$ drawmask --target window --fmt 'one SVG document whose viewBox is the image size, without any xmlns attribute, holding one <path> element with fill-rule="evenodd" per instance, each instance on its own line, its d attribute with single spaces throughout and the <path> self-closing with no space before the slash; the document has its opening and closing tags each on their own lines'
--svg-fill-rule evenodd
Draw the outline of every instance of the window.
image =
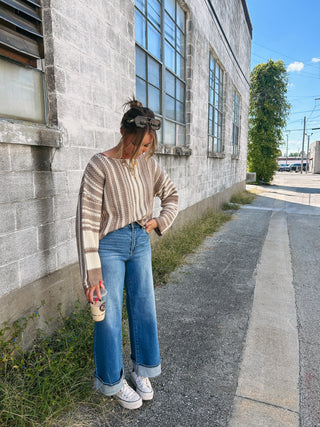
<svg viewBox="0 0 320 427">
<path fill-rule="evenodd" d="M 0 0 L 0 117 L 40 122 L 45 122 L 45 108 L 43 84 L 43 72 L 42 68 L 43 48 L 43 37 L 41 32 L 42 22 L 40 0 Z"/>
<path fill-rule="evenodd" d="M 237 92 L 235 90 L 233 93 L 233 120 L 232 139 L 233 151 L 233 155 L 237 156 L 239 153 L 239 141 L 240 121 L 240 98 Z"/>
<path fill-rule="evenodd" d="M 208 130 L 209 152 L 220 153 L 224 151 L 222 136 L 223 112 L 223 73 L 222 69 L 212 55 L 210 55 L 209 64 L 209 97 L 208 120 Z"/>
<path fill-rule="evenodd" d="M 136 68 L 136 95 L 139 100 L 153 110 L 162 120 L 162 124 L 160 140 L 163 144 L 174 145 L 185 145 L 185 14 L 176 0 L 135 0 Z"/>
</svg>

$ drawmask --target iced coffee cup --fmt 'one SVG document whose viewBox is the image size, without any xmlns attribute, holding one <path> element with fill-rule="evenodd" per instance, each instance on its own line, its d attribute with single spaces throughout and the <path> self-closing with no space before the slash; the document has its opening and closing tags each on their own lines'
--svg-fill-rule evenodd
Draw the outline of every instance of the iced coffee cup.
<svg viewBox="0 0 320 427">
<path fill-rule="evenodd" d="M 106 289 L 100 289 L 101 295 L 101 300 L 98 299 L 96 292 L 94 292 L 93 297 L 93 303 L 90 303 L 91 312 L 93 320 L 97 322 L 104 320 L 105 314 L 105 304 L 104 297 L 105 297 L 107 293 Z"/>
</svg>

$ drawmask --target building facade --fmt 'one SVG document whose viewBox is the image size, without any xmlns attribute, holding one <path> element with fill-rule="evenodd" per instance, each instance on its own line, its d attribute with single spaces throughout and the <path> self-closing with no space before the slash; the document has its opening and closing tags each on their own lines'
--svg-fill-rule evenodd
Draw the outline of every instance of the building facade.
<svg viewBox="0 0 320 427">
<path fill-rule="evenodd" d="M 209 208 L 217 208 L 235 192 L 245 188 L 246 169 L 251 36 L 252 29 L 245 0 L 131 0 L 86 2 L 82 0 L 18 0 L 14 2 L 0 2 L 0 214 L 1 264 L 0 295 L 1 307 L 0 322 L 11 321 L 31 312 L 44 300 L 43 320 L 52 316 L 58 304 L 62 302 L 62 310 L 67 312 L 82 293 L 79 276 L 75 238 L 75 214 L 79 187 L 84 168 L 92 155 L 116 145 L 120 137 L 119 126 L 123 111 L 122 105 L 133 95 L 153 109 L 162 120 L 157 158 L 177 186 L 180 194 L 180 211 L 175 227 L 201 215 Z"/>
<path fill-rule="evenodd" d="M 315 141 L 315 142 L 311 144 L 310 151 L 310 155 L 309 168 L 311 172 L 315 174 L 319 174 L 320 172 L 320 141 Z"/>
</svg>

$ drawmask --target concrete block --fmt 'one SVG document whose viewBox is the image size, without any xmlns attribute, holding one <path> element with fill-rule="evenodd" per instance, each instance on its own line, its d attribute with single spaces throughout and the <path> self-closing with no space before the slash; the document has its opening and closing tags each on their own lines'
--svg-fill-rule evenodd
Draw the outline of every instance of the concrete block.
<svg viewBox="0 0 320 427">
<path fill-rule="evenodd" d="M 10 147 L 10 154 L 11 158 L 12 170 L 19 172 L 21 171 L 44 170 L 50 170 L 50 165 L 53 149 L 49 147 L 40 147 L 28 145 L 20 145 L 12 144 Z"/>
<path fill-rule="evenodd" d="M 47 67 L 46 68 L 46 77 L 47 89 L 49 93 L 52 93 L 56 91 L 60 93 L 65 93 L 66 89 L 66 74 L 64 70 L 58 67 L 49 66 Z"/>
<path fill-rule="evenodd" d="M 57 246 L 57 264 L 59 268 L 63 267 L 63 266 L 71 264 L 77 262 L 78 258 L 76 243 L 76 242 L 73 238 L 73 240 L 66 242 L 63 243 Z"/>
<path fill-rule="evenodd" d="M 56 239 L 57 224 L 54 222 L 50 223 L 49 223 L 42 225 L 40 225 L 37 230 L 37 234 L 38 248 L 39 251 L 43 251 L 55 246 L 57 238 Z"/>
<path fill-rule="evenodd" d="M 6 234 L 15 231 L 16 225 L 16 213 L 11 204 L 0 204 L 0 234 Z"/>
<path fill-rule="evenodd" d="M 69 193 L 74 193 L 77 195 L 78 195 L 82 177 L 83 175 L 83 171 L 69 171 L 68 174 L 68 189 Z"/>
<path fill-rule="evenodd" d="M 102 152 L 103 151 L 104 151 L 110 148 L 111 148 L 117 144 L 118 140 L 115 139 L 115 132 L 112 130 L 96 130 L 94 135 L 95 137 L 95 146 L 98 152 L 100 148 Z"/>
<path fill-rule="evenodd" d="M 15 289 L 20 287 L 19 268 L 18 262 L 14 262 L 14 263 L 7 264 L 0 267 L 0 297 L 6 294 Z M 2 312 L 3 310 L 3 306 L 1 310 Z"/>
<path fill-rule="evenodd" d="M 83 126 L 79 126 L 79 123 L 73 120 L 71 121 L 65 121 L 64 119 L 63 124 L 68 130 L 68 140 L 71 147 L 94 147 L 94 130 L 90 127 Z"/>
<path fill-rule="evenodd" d="M 62 195 L 59 195 L 54 197 L 54 212 L 55 220 L 70 218 L 75 216 L 77 203 L 78 198 L 76 194 L 66 194 Z"/>
<path fill-rule="evenodd" d="M 19 263 L 21 275 L 21 287 L 36 280 L 52 272 L 56 269 L 56 247 L 42 252 L 39 252 L 31 256 L 29 256 L 20 260 Z"/>
<path fill-rule="evenodd" d="M 74 72 L 80 72 L 80 59 L 81 53 L 76 49 L 71 47 L 62 40 L 55 39 L 54 48 L 54 60 L 55 66 L 61 67 L 62 69 L 67 70 Z"/>
<path fill-rule="evenodd" d="M 0 261 L 0 265 L 4 265 L 20 259 L 35 253 L 37 250 L 37 240 L 36 229 L 32 227 L 24 230 L 17 231 L 13 233 L 1 236 L 0 239 L 1 244 Z"/>
<path fill-rule="evenodd" d="M 10 154 L 9 149 L 9 145 L 5 144 L 0 144 L 0 170 L 1 172 L 10 171 L 11 169 Z"/>
<path fill-rule="evenodd" d="M 35 193 L 36 198 L 41 198 L 50 197 L 56 194 L 65 194 L 67 191 L 67 179 L 66 172 L 46 172 L 33 172 Z"/>
<path fill-rule="evenodd" d="M 57 245 L 58 245 L 63 242 L 69 241 L 73 238 L 71 235 L 71 231 L 72 225 L 75 229 L 75 223 L 74 225 L 75 218 L 70 219 L 58 221 L 55 222 L 56 236 L 56 241 Z"/>
<path fill-rule="evenodd" d="M 81 108 L 82 104 L 80 100 L 76 100 L 71 98 L 64 95 L 58 94 L 57 97 L 57 107 L 58 117 L 61 119 L 78 120 L 81 116 Z"/>
<path fill-rule="evenodd" d="M 28 172 L 12 172 L 8 173 L 4 173 L 0 174 L 1 186 L 0 199 L 0 203 L 14 202 L 16 201 L 25 200 L 33 198 L 34 194 L 33 184 L 32 173 Z"/>
<path fill-rule="evenodd" d="M 48 223 L 53 221 L 54 212 L 53 205 L 53 198 L 44 198 L 42 199 L 38 199 L 28 200 L 24 202 L 20 202 L 15 205 L 16 217 L 16 222 L 17 230 L 23 229 L 32 226 L 36 227 L 40 224 Z"/>
<path fill-rule="evenodd" d="M 76 170 L 81 170 L 80 163 L 80 150 L 75 147 L 62 147 L 55 152 L 52 162 L 52 171 L 57 172 L 57 171 Z"/>
<path fill-rule="evenodd" d="M 81 55 L 80 60 L 80 73 L 93 82 L 99 82 L 99 84 L 103 84 L 105 83 L 104 72 L 104 68 L 103 64 L 95 62 L 87 55 Z"/>
</svg>

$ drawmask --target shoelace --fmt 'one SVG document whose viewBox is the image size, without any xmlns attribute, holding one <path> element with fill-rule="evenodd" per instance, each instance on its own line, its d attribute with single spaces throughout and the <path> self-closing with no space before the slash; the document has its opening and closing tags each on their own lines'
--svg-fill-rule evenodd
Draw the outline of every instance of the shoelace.
<svg viewBox="0 0 320 427">
<path fill-rule="evenodd" d="M 138 382 L 140 386 L 144 386 L 149 388 L 150 387 L 149 382 L 149 381 L 148 377 L 137 376 L 137 382 Z"/>
<path fill-rule="evenodd" d="M 130 388 L 126 381 L 124 379 L 124 384 L 120 392 L 123 396 L 125 398 L 130 398 L 134 396 L 135 394 L 134 390 Z"/>
</svg>

